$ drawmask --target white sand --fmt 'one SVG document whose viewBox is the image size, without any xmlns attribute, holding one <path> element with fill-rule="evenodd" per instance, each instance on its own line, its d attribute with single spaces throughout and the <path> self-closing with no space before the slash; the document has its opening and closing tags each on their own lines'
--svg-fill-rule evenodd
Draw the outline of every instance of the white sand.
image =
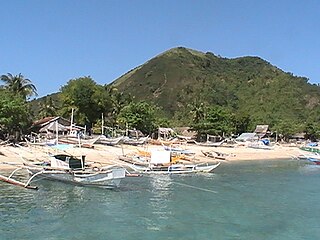
<svg viewBox="0 0 320 240">
<path fill-rule="evenodd" d="M 235 161 L 246 160 L 257 160 L 288 159 L 294 156 L 299 156 L 299 147 L 293 147 L 277 145 L 271 150 L 257 149 L 241 146 L 232 148 L 226 147 L 205 147 L 192 144 L 187 145 L 183 145 L 183 147 L 194 152 L 195 151 L 194 160 L 199 161 L 217 161 L 213 159 L 206 157 L 202 154 L 202 151 L 215 151 L 224 153 L 229 155 L 226 159 L 228 163 Z M 86 162 L 99 162 L 102 164 L 116 164 L 121 163 L 118 159 L 118 157 L 124 154 L 131 154 L 137 152 L 137 150 L 151 151 L 153 149 L 163 149 L 163 147 L 158 145 L 148 145 L 144 147 L 123 145 L 113 146 L 94 145 L 94 149 L 84 148 L 74 148 L 66 150 L 65 152 L 76 156 L 86 155 Z M 19 164 L 21 163 L 21 156 L 36 161 L 45 160 L 49 152 L 54 154 L 63 153 L 63 152 L 55 150 L 49 147 L 38 146 L 26 147 L 0 146 L 0 163 L 12 163 L 10 164 L 0 164 L 0 169 L 11 168 L 15 168 L 14 163 Z"/>
</svg>

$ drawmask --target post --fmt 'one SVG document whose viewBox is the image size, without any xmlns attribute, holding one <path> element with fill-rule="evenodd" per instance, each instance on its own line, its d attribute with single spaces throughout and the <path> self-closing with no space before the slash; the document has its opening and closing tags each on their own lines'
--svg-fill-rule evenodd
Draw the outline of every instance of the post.
<svg viewBox="0 0 320 240">
<path fill-rule="evenodd" d="M 70 130 L 70 134 L 72 132 L 73 118 L 74 113 L 74 109 L 72 107 L 71 119 Z"/>
<path fill-rule="evenodd" d="M 55 128 L 56 131 L 56 145 L 58 145 L 58 120 L 56 120 L 55 124 L 56 122 L 56 127 L 55 125 L 56 129 Z"/>
<path fill-rule="evenodd" d="M 102 125 L 101 134 L 104 135 L 104 115 L 102 112 Z"/>
</svg>

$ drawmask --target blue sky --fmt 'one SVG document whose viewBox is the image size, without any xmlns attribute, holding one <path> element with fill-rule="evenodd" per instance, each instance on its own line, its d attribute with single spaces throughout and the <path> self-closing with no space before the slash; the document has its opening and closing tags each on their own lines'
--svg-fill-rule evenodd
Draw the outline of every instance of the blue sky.
<svg viewBox="0 0 320 240">
<path fill-rule="evenodd" d="M 268 61 L 286 72 L 309 78 L 310 83 L 320 83 L 320 69 L 319 65 L 320 47 L 320 0 L 214 0 L 126 0 L 0 0 L 1 12 L 0 31 L 0 74 L 22 74 L 37 86 L 39 97 L 56 92 L 71 79 L 89 75 L 99 84 L 109 83 L 128 71 L 161 53 L 171 48 L 181 46 L 230 58 L 242 56 L 258 56 Z"/>
</svg>

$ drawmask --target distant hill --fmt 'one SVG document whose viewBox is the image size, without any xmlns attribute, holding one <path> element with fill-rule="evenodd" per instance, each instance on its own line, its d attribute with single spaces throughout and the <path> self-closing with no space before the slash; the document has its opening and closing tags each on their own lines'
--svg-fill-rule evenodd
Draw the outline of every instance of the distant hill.
<svg viewBox="0 0 320 240">
<path fill-rule="evenodd" d="M 259 57 L 242 57 L 230 59 L 217 56 L 210 52 L 205 53 L 182 47 L 177 47 L 164 52 L 131 70 L 109 84 L 132 96 L 138 101 L 145 100 L 160 105 L 167 117 L 174 118 L 177 112 L 182 116 L 188 117 L 187 106 L 199 102 L 203 103 L 209 106 L 221 106 L 229 109 L 236 113 L 244 113 L 248 115 L 257 123 L 266 123 L 271 124 L 278 119 L 304 122 L 311 119 L 317 120 L 320 112 L 320 86 L 308 83 L 308 78 L 295 76 L 291 73 L 285 72 Z M 45 98 L 41 98 L 31 102 L 37 112 L 39 104 Z M 50 96 L 56 100 L 60 99 L 58 93 Z"/>
<path fill-rule="evenodd" d="M 209 52 L 205 53 L 181 47 L 169 50 L 153 58 L 142 65 L 133 69 L 116 80 L 111 84 L 120 90 L 132 95 L 138 100 L 144 100 L 151 101 L 163 107 L 168 116 L 173 116 L 175 112 L 184 108 L 189 104 L 197 100 L 212 105 L 224 106 L 238 112 L 244 112 L 253 116 L 259 121 L 264 118 L 275 118 L 284 117 L 295 119 L 302 119 L 312 111 L 319 110 L 320 98 L 320 88 L 316 85 L 309 84 L 307 78 L 295 76 L 291 73 L 287 73 L 258 57 L 242 57 L 231 59 L 221 57 Z"/>
</svg>

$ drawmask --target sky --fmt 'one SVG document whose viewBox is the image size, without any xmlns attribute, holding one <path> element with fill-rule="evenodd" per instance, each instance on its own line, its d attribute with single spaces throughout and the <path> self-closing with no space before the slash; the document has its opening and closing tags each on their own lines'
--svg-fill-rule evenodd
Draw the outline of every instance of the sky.
<svg viewBox="0 0 320 240">
<path fill-rule="evenodd" d="M 38 97 L 57 92 L 72 79 L 90 75 L 95 82 L 102 85 L 110 83 L 125 73 L 167 50 L 181 46 L 204 52 L 211 52 L 222 57 L 233 58 L 244 56 L 258 56 L 286 72 L 308 78 L 310 83 L 320 83 L 320 69 L 319 65 L 320 47 L 320 1 L 316 0 L 152 0 L 0 0 L 1 13 L 0 28 L 0 75 L 10 73 L 15 75 L 20 73 L 26 78 L 30 79 L 37 89 Z"/>
</svg>

